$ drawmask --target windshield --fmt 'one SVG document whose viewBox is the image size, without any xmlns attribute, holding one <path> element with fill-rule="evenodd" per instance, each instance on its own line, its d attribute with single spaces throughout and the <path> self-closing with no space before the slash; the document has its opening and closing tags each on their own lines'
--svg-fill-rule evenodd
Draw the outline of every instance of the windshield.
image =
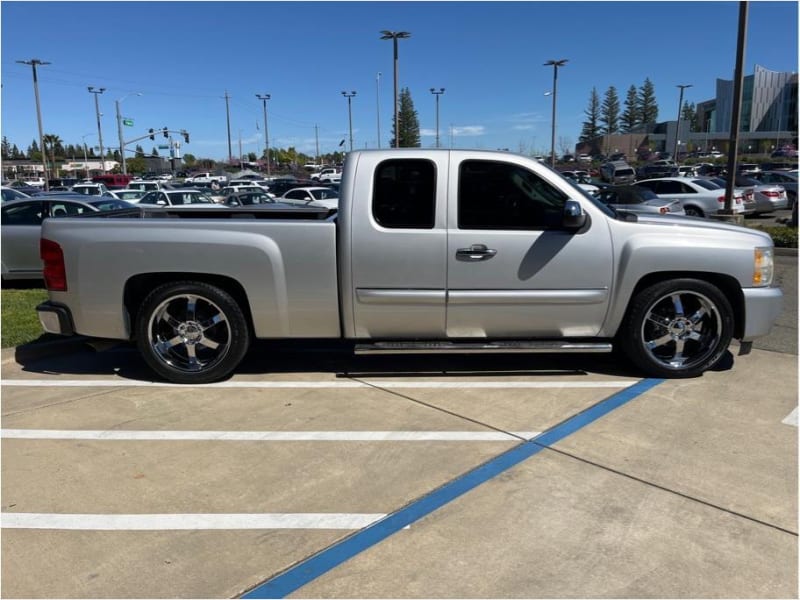
<svg viewBox="0 0 800 600">
<path fill-rule="evenodd" d="M 318 200 L 323 199 L 338 199 L 338 194 L 334 190 L 328 189 L 320 189 L 316 190 L 311 190 L 311 193 L 314 198 Z"/>
</svg>

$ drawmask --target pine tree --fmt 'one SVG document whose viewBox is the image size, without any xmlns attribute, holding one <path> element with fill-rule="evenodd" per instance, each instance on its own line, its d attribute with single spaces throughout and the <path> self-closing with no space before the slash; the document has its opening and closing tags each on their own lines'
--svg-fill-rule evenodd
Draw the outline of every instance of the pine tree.
<svg viewBox="0 0 800 600">
<path fill-rule="evenodd" d="M 682 108 L 681 113 L 681 120 L 688 121 L 690 124 L 690 131 L 695 132 L 699 131 L 696 108 L 694 103 L 689 103 L 685 101 Z"/>
<path fill-rule="evenodd" d="M 621 132 L 626 133 L 631 132 L 636 126 L 640 124 L 640 117 L 638 109 L 637 94 L 636 86 L 631 85 L 628 90 L 625 102 L 625 109 L 621 116 Z"/>
<path fill-rule="evenodd" d="M 3 136 L 0 145 L 0 157 L 3 159 L 9 159 L 12 157 L 11 152 L 11 146 L 6 136 Z"/>
<path fill-rule="evenodd" d="M 658 120 L 658 108 L 653 85 L 649 78 L 646 78 L 638 93 L 638 105 L 639 115 L 643 124 L 654 123 Z"/>
<path fill-rule="evenodd" d="M 395 147 L 395 139 L 399 140 L 398 147 L 420 147 L 421 143 L 418 114 L 414 107 L 410 92 L 408 88 L 403 88 L 400 93 L 399 100 L 399 110 L 398 114 L 399 124 L 399 129 L 397 123 L 393 123 L 393 127 L 392 131 L 393 137 L 390 142 L 390 146 Z"/>
<path fill-rule="evenodd" d="M 600 135 L 600 130 L 598 122 L 599 118 L 600 103 L 599 96 L 594 86 L 590 95 L 589 106 L 584 112 L 587 118 L 583 123 L 581 134 L 579 140 L 581 142 L 588 142 L 596 138 Z"/>
<path fill-rule="evenodd" d="M 601 110 L 600 121 L 603 125 L 603 134 L 615 134 L 619 132 L 619 122 L 620 104 L 615 86 L 610 86 L 605 95 Z"/>
</svg>

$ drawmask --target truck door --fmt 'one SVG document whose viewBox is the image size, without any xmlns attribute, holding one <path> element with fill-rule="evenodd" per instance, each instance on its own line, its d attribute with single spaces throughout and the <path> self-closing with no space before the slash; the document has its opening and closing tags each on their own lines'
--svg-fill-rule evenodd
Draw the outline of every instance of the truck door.
<svg viewBox="0 0 800 600">
<path fill-rule="evenodd" d="M 416 153 L 410 158 L 387 158 L 383 153 L 364 153 L 359 156 L 355 180 L 345 183 L 353 186 L 353 200 L 349 203 L 350 219 L 340 220 L 340 243 L 350 243 L 349 253 L 340 249 L 340 271 L 343 275 L 342 288 L 345 297 L 342 306 L 353 306 L 352 323 L 349 315 L 342 315 L 346 332 L 360 338 L 406 339 L 411 338 L 440 338 L 445 335 L 446 227 L 447 160 L 445 152 Z"/>
<path fill-rule="evenodd" d="M 448 267 L 447 336 L 451 338 L 482 338 L 587 337 L 596 335 L 602 326 L 608 306 L 613 264 L 610 234 L 605 221 L 598 218 L 578 232 L 565 230 L 560 226 L 565 202 L 570 196 L 523 164 L 494 159 L 476 160 L 463 153 L 454 152 L 451 158 L 448 221 Z"/>
</svg>

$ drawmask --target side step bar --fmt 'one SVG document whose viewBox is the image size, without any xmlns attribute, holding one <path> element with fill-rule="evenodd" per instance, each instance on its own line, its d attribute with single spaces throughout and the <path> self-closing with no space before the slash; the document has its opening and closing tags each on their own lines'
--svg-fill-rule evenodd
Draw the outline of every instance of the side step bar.
<svg viewBox="0 0 800 600">
<path fill-rule="evenodd" d="M 612 351 L 612 344 L 608 342 L 590 342 L 557 340 L 551 341 L 515 341 L 474 342 L 406 341 L 378 342 L 367 344 L 356 344 L 354 350 L 355 354 L 360 355 L 428 354 L 485 353 L 608 353 Z"/>
</svg>

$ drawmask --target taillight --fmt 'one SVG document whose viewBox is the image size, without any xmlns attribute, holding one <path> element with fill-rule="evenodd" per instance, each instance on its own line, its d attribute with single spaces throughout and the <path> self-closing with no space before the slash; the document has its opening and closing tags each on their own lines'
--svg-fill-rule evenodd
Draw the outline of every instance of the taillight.
<svg viewBox="0 0 800 600">
<path fill-rule="evenodd" d="M 766 191 L 762 193 L 765 194 L 763 195 L 770 197 L 780 197 L 780 192 L 774 191 Z"/>
<path fill-rule="evenodd" d="M 669 208 L 665 206 L 664 207 L 660 207 L 659 210 L 660 214 L 665 214 L 669 212 Z"/>
<path fill-rule="evenodd" d="M 725 196 L 721 196 L 717 198 L 718 202 L 719 203 L 724 205 L 725 201 Z"/>
<path fill-rule="evenodd" d="M 49 291 L 67 291 L 66 271 L 64 262 L 63 251 L 57 242 L 42 238 L 40 241 L 40 255 L 43 262 L 43 276 L 46 287 Z"/>
</svg>

